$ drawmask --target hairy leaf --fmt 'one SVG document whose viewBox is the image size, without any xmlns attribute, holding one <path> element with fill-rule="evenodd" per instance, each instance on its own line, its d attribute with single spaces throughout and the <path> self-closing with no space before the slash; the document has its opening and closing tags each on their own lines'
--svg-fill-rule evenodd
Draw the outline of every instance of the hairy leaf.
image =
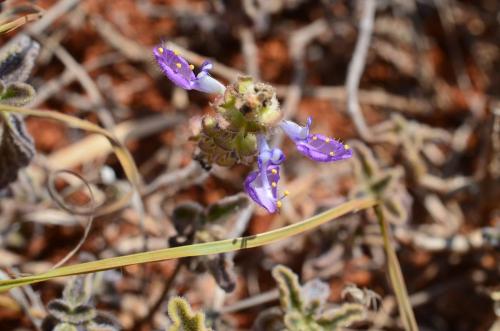
<svg viewBox="0 0 500 331">
<path fill-rule="evenodd" d="M 212 331 L 205 326 L 205 318 L 204 314 L 200 312 L 194 313 L 193 312 L 188 302 L 184 299 L 180 297 L 174 297 L 169 300 L 168 307 L 168 314 L 173 323 L 173 325 L 169 327 L 168 331 Z"/>
<path fill-rule="evenodd" d="M 173 212 L 171 218 L 177 233 L 176 235 L 169 238 L 169 243 L 171 247 L 175 247 L 193 243 L 196 231 L 201 225 L 204 220 L 204 207 L 195 202 L 184 202 L 176 207 Z"/>
<path fill-rule="evenodd" d="M 14 82 L 6 85 L 0 95 L 0 103 L 9 105 L 14 106 L 23 106 L 27 104 L 32 101 L 36 93 L 34 89 L 31 85 L 21 82 Z"/>
<path fill-rule="evenodd" d="M 16 115 L 6 115 L 0 117 L 0 189 L 6 186 L 17 179 L 17 174 L 20 169 L 28 165 L 35 153 L 33 140 L 26 130 L 22 119 Z"/>
<path fill-rule="evenodd" d="M 304 308 L 304 304 L 303 300 L 301 296 L 301 288 L 298 280 L 298 276 L 292 271 L 288 268 L 282 265 L 278 265 L 273 269 L 272 273 L 274 277 L 278 284 L 280 295 L 280 301 L 283 309 L 288 310 L 297 310 L 303 312 Z"/>
<path fill-rule="evenodd" d="M 77 276 L 72 278 L 65 287 L 63 293 L 63 299 L 69 304 L 73 307 L 86 304 L 90 299 L 92 295 L 92 279 L 93 275 L 87 275 L 85 276 Z"/>
<path fill-rule="evenodd" d="M 325 310 L 326 301 L 330 292 L 329 286 L 317 279 L 310 281 L 301 287 L 299 283 L 298 278 L 291 270 L 284 266 L 278 265 L 273 270 L 273 276 L 279 284 L 281 307 L 284 315 L 283 320 L 287 331 L 335 331 L 354 322 L 364 318 L 366 307 L 360 304 L 344 304 L 336 309 Z"/>
<path fill-rule="evenodd" d="M 233 270 L 233 261 L 228 258 L 226 254 L 220 254 L 208 258 L 207 265 L 209 271 L 214 278 L 219 287 L 221 288 L 226 292 L 231 292 L 235 289 L 236 285 L 236 278 L 235 274 Z"/>
<path fill-rule="evenodd" d="M 6 83 L 23 82 L 27 80 L 34 66 L 36 58 L 38 55 L 40 47 L 38 43 L 27 36 L 23 35 L 16 44 L 5 49 L 0 50 L 0 79 Z"/>
<path fill-rule="evenodd" d="M 75 324 L 79 324 L 90 321 L 97 316 L 94 307 L 87 305 L 80 305 L 75 307 L 71 307 L 68 303 L 63 300 L 56 299 L 52 301 L 48 304 L 47 308 L 50 314 L 58 320 L 62 322 Z"/>
<path fill-rule="evenodd" d="M 282 331 L 285 326 L 283 323 L 283 313 L 279 307 L 273 307 L 268 309 L 267 309 L 262 312 L 258 315 L 252 328 L 252 331 Z"/>
<path fill-rule="evenodd" d="M 339 330 L 340 328 L 348 326 L 353 323 L 365 319 L 365 307 L 360 304 L 348 303 L 343 305 L 339 308 L 330 310 L 326 312 L 318 319 L 317 318 L 317 323 L 323 327 L 323 330 Z"/>
<path fill-rule="evenodd" d="M 98 311 L 94 306 L 89 303 L 92 295 L 92 287 L 93 275 L 79 276 L 72 279 L 65 287 L 63 294 L 63 299 L 57 299 L 50 301 L 47 307 L 49 315 L 43 320 L 41 328 L 43 331 L 64 330 L 110 331 L 119 331 L 120 327 L 117 321 L 109 314 Z"/>
<path fill-rule="evenodd" d="M 404 186 L 398 181 L 401 175 L 397 168 L 388 168 L 382 169 L 377 162 L 374 155 L 367 146 L 359 142 L 354 142 L 353 147 L 356 151 L 354 159 L 354 169 L 357 181 L 357 184 L 351 192 L 351 196 L 370 196 L 375 198 L 381 202 L 382 207 L 387 213 L 393 223 L 400 223 L 406 221 L 408 213 L 405 208 L 404 202 L 409 200 L 409 196 Z"/>
<path fill-rule="evenodd" d="M 249 201 L 247 196 L 244 194 L 238 194 L 232 196 L 226 197 L 213 204 L 209 205 L 206 211 L 206 221 L 208 222 L 223 221 L 233 214 L 248 206 Z"/>
<path fill-rule="evenodd" d="M 61 324 L 57 324 L 53 329 L 50 330 L 55 331 L 78 331 L 78 328 L 74 325 L 67 323 L 59 323 Z"/>
</svg>

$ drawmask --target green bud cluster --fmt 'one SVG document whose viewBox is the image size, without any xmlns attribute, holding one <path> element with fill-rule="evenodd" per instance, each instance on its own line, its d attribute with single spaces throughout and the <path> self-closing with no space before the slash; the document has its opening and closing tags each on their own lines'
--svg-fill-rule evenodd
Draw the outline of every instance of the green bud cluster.
<svg viewBox="0 0 500 331">
<path fill-rule="evenodd" d="M 249 77 L 241 77 L 233 84 L 227 87 L 223 96 L 216 100 L 212 105 L 217 115 L 207 115 L 202 119 L 201 130 L 197 137 L 198 144 L 201 159 L 209 164 L 215 164 L 228 167 L 238 163 L 248 164 L 252 163 L 257 152 L 257 134 L 266 132 L 277 124 L 281 118 L 281 112 L 274 88 L 268 84 L 255 82 Z"/>
</svg>

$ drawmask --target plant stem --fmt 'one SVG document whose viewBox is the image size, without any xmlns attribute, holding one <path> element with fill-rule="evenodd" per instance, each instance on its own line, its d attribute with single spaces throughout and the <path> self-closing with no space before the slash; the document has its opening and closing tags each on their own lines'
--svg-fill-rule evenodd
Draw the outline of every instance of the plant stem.
<svg viewBox="0 0 500 331">
<path fill-rule="evenodd" d="M 382 208 L 379 204 L 373 207 L 376 214 L 383 239 L 383 243 L 387 258 L 388 270 L 391 284 L 395 293 L 399 311 L 406 330 L 411 331 L 418 331 L 418 327 L 410 301 L 399 262 L 391 241 L 391 233 L 390 228 L 384 216 Z"/>
</svg>

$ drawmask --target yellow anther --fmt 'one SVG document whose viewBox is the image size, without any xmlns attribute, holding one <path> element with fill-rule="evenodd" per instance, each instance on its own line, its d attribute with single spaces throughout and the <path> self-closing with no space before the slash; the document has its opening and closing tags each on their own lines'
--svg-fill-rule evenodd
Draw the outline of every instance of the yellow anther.
<svg viewBox="0 0 500 331">
<path fill-rule="evenodd" d="M 318 139 L 317 136 L 313 136 L 312 138 L 313 140 L 317 140 Z"/>
<path fill-rule="evenodd" d="M 178 50 L 174 50 L 173 52 L 175 55 L 179 55 L 180 54 Z"/>
<path fill-rule="evenodd" d="M 278 207 L 276 208 L 281 208 L 282 206 L 282 202 L 281 201 L 277 201 L 276 206 Z"/>
<path fill-rule="evenodd" d="M 291 193 L 287 190 L 284 191 L 284 196 L 287 196 Z"/>
<path fill-rule="evenodd" d="M 190 70 L 193 70 L 194 69 L 194 65 L 190 64 L 189 66 Z"/>
<path fill-rule="evenodd" d="M 165 50 L 161 47 L 158 47 L 158 51 L 161 55 L 164 51 Z"/>
<path fill-rule="evenodd" d="M 334 156 L 335 154 L 332 150 L 329 154 L 330 156 Z"/>
<path fill-rule="evenodd" d="M 273 169 L 271 170 L 272 174 L 277 174 L 277 170 L 275 169 Z"/>
<path fill-rule="evenodd" d="M 277 187 L 277 183 L 276 182 L 273 182 L 271 183 L 272 187 L 275 187 L 273 188 Z"/>
<path fill-rule="evenodd" d="M 325 141 L 327 143 L 331 142 L 330 141 L 330 138 L 326 138 Z"/>
<path fill-rule="evenodd" d="M 347 144 L 345 144 L 344 147 L 346 150 L 350 149 L 350 146 Z"/>
<path fill-rule="evenodd" d="M 180 64 L 182 63 L 176 63 L 176 67 L 180 69 L 182 65 Z"/>
</svg>

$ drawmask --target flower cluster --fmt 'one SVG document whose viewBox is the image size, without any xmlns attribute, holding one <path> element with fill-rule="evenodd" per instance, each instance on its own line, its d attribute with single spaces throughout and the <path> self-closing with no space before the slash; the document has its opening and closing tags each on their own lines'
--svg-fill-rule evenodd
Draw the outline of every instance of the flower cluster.
<svg viewBox="0 0 500 331">
<path fill-rule="evenodd" d="M 278 211 L 282 204 L 281 199 L 289 194 L 286 190 L 281 198 L 278 192 L 278 184 L 280 177 L 280 167 L 286 158 L 281 149 L 269 146 L 266 137 L 274 128 L 279 127 L 295 144 L 298 151 L 313 161 L 322 162 L 332 162 L 352 158 L 352 149 L 346 144 L 332 138 L 309 132 L 313 121 L 309 117 L 305 126 L 286 120 L 281 120 L 282 116 L 274 89 L 269 85 L 262 83 L 254 83 L 251 77 L 240 77 L 237 82 L 226 87 L 208 74 L 213 65 L 208 60 L 203 63 L 198 74 L 193 74 L 194 66 L 190 64 L 176 51 L 169 50 L 162 46 L 156 46 L 153 51 L 155 58 L 165 75 L 176 85 L 187 90 L 193 89 L 207 93 L 218 95 L 212 106 L 217 112 L 217 116 L 205 116 L 202 121 L 200 133 L 195 137 L 200 151 L 198 158 L 209 164 L 214 163 L 223 166 L 231 166 L 236 163 L 252 164 L 257 158 L 257 169 L 249 173 L 244 183 L 245 192 L 257 203 L 271 213 Z"/>
</svg>

